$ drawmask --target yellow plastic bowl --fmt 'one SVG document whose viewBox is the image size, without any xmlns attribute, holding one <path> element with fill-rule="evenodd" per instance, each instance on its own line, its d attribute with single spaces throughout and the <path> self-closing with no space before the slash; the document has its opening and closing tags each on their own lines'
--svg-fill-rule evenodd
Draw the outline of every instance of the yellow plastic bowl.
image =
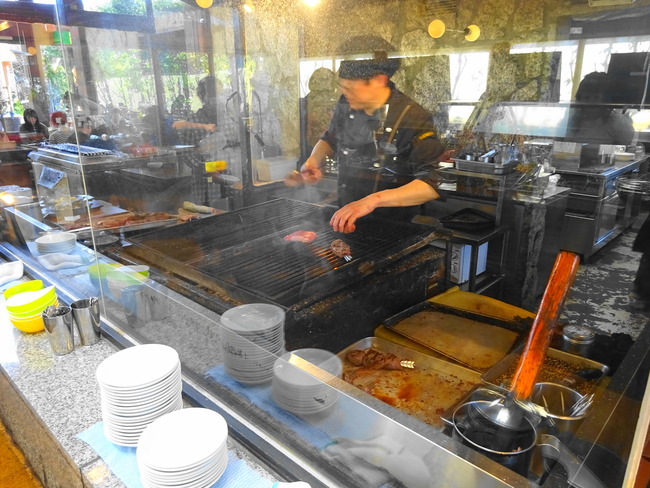
<svg viewBox="0 0 650 488">
<path fill-rule="evenodd" d="M 10 314 L 15 316 L 28 317 L 40 312 L 49 304 L 51 304 L 56 298 L 56 292 L 55 287 L 51 286 L 41 290 L 24 292 L 9 298 L 6 303 L 6 307 Z"/>
<path fill-rule="evenodd" d="M 10 320 L 15 327 L 20 330 L 27 333 L 36 333 L 44 330 L 44 324 L 43 319 L 41 313 L 27 318 L 21 319 L 10 317 Z"/>
<path fill-rule="evenodd" d="M 6 290 L 3 295 L 6 300 L 17 294 L 29 291 L 37 291 L 43 289 L 43 282 L 40 280 L 31 280 L 11 287 Z"/>
</svg>

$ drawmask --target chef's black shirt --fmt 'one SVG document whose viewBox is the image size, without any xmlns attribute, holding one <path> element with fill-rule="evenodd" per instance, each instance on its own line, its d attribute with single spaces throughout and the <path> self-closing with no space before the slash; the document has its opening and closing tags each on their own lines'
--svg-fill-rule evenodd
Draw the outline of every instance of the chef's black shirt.
<svg viewBox="0 0 650 488">
<path fill-rule="evenodd" d="M 335 151 L 339 171 L 339 204 L 343 205 L 364 197 L 376 191 L 399 187 L 417 178 L 437 188 L 437 179 L 435 173 L 436 158 L 442 153 L 443 148 L 433 125 L 431 114 L 400 91 L 390 82 L 391 93 L 386 103 L 388 107 L 383 124 L 381 119 L 382 107 L 370 116 L 363 110 L 353 110 L 343 95 L 339 100 L 328 128 L 322 137 Z M 403 207 L 400 209 L 379 209 L 375 212 L 391 218 L 406 218 L 416 214 L 417 207 Z"/>
</svg>

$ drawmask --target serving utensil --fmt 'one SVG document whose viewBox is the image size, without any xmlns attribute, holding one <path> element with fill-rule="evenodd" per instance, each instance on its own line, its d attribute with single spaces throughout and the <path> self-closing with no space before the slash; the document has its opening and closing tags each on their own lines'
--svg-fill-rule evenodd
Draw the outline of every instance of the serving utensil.
<svg viewBox="0 0 650 488">
<path fill-rule="evenodd" d="M 593 402 L 593 396 L 594 398 L 593 392 L 592 394 L 583 396 L 576 402 L 574 404 L 570 409 L 569 416 L 574 417 L 578 417 L 584 415 L 590 408 Z"/>
<path fill-rule="evenodd" d="M 510 446 L 512 436 L 509 432 L 515 432 L 526 428 L 525 408 L 541 414 L 542 406 L 534 407 L 528 400 L 532 394 L 564 302 L 577 271 L 579 255 L 562 250 L 557 257 L 537 313 L 511 383 L 511 387 L 501 407 L 485 409 L 484 420 L 490 424 L 488 428 L 496 433 L 489 438 L 491 444 L 483 447 L 498 451 L 506 451 Z"/>
</svg>

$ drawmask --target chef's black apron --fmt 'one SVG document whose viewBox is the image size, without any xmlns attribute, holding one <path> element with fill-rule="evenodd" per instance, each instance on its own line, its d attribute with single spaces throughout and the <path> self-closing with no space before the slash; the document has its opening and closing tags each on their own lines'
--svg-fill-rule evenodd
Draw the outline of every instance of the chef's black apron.
<svg viewBox="0 0 650 488">
<path fill-rule="evenodd" d="M 404 167 L 399 164 L 399 156 L 393 141 L 389 142 L 390 133 L 385 132 L 377 115 L 368 115 L 362 110 L 349 110 L 348 116 L 343 119 L 341 126 L 336 129 L 339 136 L 337 148 L 338 176 L 338 202 L 341 207 L 378 191 L 400 187 L 414 179 L 412 173 L 404 174 Z M 408 221 L 419 212 L 419 206 L 379 208 L 372 213 L 377 217 Z"/>
</svg>

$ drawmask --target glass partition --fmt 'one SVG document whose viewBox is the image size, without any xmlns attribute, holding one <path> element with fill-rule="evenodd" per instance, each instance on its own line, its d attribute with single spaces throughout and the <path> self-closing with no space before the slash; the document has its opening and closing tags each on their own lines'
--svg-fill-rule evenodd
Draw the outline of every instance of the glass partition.
<svg viewBox="0 0 650 488">
<path fill-rule="evenodd" d="M 228 412 L 231 428 L 259 458 L 285 479 L 305 478 L 315 486 L 567 486 L 565 472 L 586 466 L 606 486 L 622 486 L 647 377 L 647 338 L 642 333 L 622 367 L 595 386 L 594 414 L 559 436 L 563 448 L 573 449 L 579 458 L 567 466 L 553 463 L 557 446 L 516 449 L 508 456 L 483 447 L 475 451 L 455 426 L 454 409 L 463 401 L 503 402 L 504 390 L 482 392 L 481 371 L 375 339 L 375 328 L 448 287 L 442 271 L 454 249 L 421 222 L 457 205 L 474 207 L 504 223 L 483 259 L 491 264 L 500 253 L 499 272 L 522 264 L 508 263 L 507 232 L 514 231 L 518 201 L 486 181 L 496 180 L 510 191 L 542 167 L 572 174 L 586 169 L 604 197 L 613 197 L 608 172 L 592 175 L 605 153 L 612 168 L 621 169 L 615 154 L 633 154 L 634 171 L 640 171 L 648 129 L 647 104 L 648 64 L 647 5 L 593 7 L 587 2 L 478 2 L 246 0 L 242 2 L 172 1 L 113 2 L 96 0 L 49 5 L 50 23 L 11 22 L 11 42 L 0 44 L 4 77 L 0 101 L 5 136 L 0 142 L 4 254 L 25 261 L 33 277 L 54 283 L 61 298 L 101 297 L 107 335 L 117 343 L 158 342 L 178 349 L 192 400 Z M 417 218 L 389 219 L 378 212 L 360 219 L 355 233 L 336 232 L 331 226 L 351 168 L 363 174 L 374 190 L 418 182 L 437 188 L 447 200 L 417 203 Z M 429 399 L 411 411 L 399 402 L 422 391 L 416 382 L 388 394 L 376 385 L 406 366 L 353 368 L 348 349 L 368 352 L 373 346 L 431 370 Z M 321 161 L 322 178 L 314 185 L 303 185 L 301 171 L 327 130 L 329 138 L 347 119 L 369 117 L 372 131 L 359 137 L 379 151 L 363 165 L 345 153 L 344 140 Z M 220 314 L 251 302 L 272 305 L 282 310 L 284 322 L 272 339 L 225 328 Z M 375 87 L 391 92 L 390 105 L 352 107 L 350 87 Z M 436 140 L 435 153 L 405 174 L 396 161 L 426 139 Z M 482 170 L 480 157 L 506 146 L 512 171 L 505 176 Z M 309 349 L 328 351 L 345 366 L 339 371 L 284 353 Z M 408 130 L 408 109 L 425 114 L 426 121 L 404 142 L 392 142 Z M 72 233 L 74 246 L 62 252 L 39 237 Z M 275 372 L 305 370 L 295 383 L 281 384 Z M 472 168 L 437 172 L 438 165 L 453 166 L 459 159 Z M 370 68 L 362 77 L 348 72 L 350 66 Z M 338 238 L 352 247 L 343 253 L 332 244 Z M 588 250 L 601 242 L 599 235 L 586 237 Z M 451 383 L 457 387 L 443 402 L 441 393 Z M 28 120 L 32 108 L 46 128 Z M 480 247 L 484 242 L 463 235 L 464 242 Z M 510 462 L 529 455 L 525 469 Z M 596 468 L 602 458 L 613 478 Z M 544 187 L 533 203 L 544 202 Z"/>
</svg>

